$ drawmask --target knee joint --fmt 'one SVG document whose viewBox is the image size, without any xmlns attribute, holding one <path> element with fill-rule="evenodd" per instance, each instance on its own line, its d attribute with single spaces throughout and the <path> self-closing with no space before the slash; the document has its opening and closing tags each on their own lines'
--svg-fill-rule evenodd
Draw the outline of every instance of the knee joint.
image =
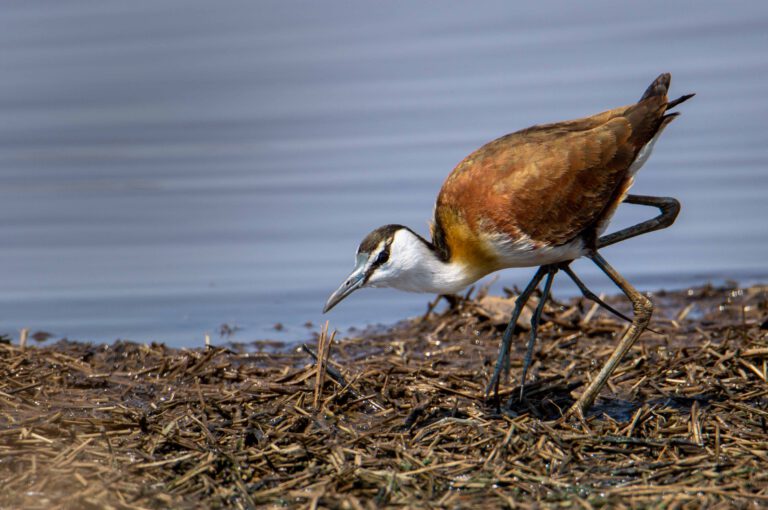
<svg viewBox="0 0 768 510">
<path fill-rule="evenodd" d="M 665 202 L 663 207 L 664 215 L 668 218 L 667 220 L 670 224 L 674 222 L 680 211 L 681 207 L 680 203 L 677 199 L 670 197 L 666 197 Z"/>
<path fill-rule="evenodd" d="M 646 324 L 650 321 L 654 308 L 652 301 L 649 298 L 642 294 L 638 294 L 633 301 L 633 310 L 636 318 L 640 323 Z"/>
</svg>

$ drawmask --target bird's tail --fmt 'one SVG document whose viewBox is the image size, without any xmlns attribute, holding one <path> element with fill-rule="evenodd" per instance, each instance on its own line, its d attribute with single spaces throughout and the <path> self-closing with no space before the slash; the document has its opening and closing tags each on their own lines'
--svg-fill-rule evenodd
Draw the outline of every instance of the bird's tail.
<svg viewBox="0 0 768 510">
<path fill-rule="evenodd" d="M 656 78 L 646 90 L 640 100 L 641 102 L 648 99 L 658 96 L 662 97 L 666 100 L 667 93 L 671 82 L 671 73 L 663 73 Z M 692 93 L 691 94 L 687 94 L 667 103 L 666 110 L 669 110 L 693 97 L 696 94 Z M 669 114 L 671 117 L 677 114 Z"/>
<path fill-rule="evenodd" d="M 667 110 L 673 108 L 682 103 L 695 96 L 695 93 L 691 93 L 682 96 L 672 101 L 668 102 L 667 106 Z"/>
<path fill-rule="evenodd" d="M 654 80 L 646 90 L 640 100 L 641 101 L 657 96 L 666 97 L 671 81 L 671 73 L 663 73 Z"/>
</svg>

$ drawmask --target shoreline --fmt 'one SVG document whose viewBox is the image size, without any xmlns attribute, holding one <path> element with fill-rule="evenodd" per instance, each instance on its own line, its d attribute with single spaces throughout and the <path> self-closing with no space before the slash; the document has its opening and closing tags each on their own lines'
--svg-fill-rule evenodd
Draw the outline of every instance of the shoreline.
<svg viewBox="0 0 768 510">
<path fill-rule="evenodd" d="M 745 504 L 768 501 L 768 475 L 764 474 L 768 441 L 768 285 L 743 288 L 708 287 L 651 294 L 656 307 L 651 327 L 659 333 L 645 332 L 620 365 L 584 423 L 556 421 L 560 413 L 609 354 L 626 324 L 582 300 L 550 301 L 545 311 L 524 401 L 514 400 L 500 412 L 483 398 L 512 299 L 480 295 L 470 300 L 458 299 L 447 309 L 360 336 L 330 341 L 332 335 L 319 335 L 329 349 L 326 357 L 316 344 L 310 346 L 331 370 L 316 370 L 313 358 L 300 349 L 240 352 L 224 347 L 176 349 L 159 344 L 115 343 L 107 346 L 65 341 L 40 347 L 0 344 L 0 478 L 7 489 L 0 496 L 0 506 L 34 508 L 59 506 L 141 508 L 208 506 L 253 507 L 272 504 L 288 507 L 453 506 L 462 505 L 555 506 L 575 499 L 583 505 Z M 524 317 L 513 347 L 511 381 L 503 386 L 502 397 L 515 396 L 526 336 Z M 605 300 L 625 312 L 625 301 L 615 295 Z"/>
</svg>

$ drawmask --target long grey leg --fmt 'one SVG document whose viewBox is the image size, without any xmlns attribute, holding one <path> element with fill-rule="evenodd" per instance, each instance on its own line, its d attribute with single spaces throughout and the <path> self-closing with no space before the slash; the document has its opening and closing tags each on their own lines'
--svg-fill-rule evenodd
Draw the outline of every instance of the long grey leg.
<svg viewBox="0 0 768 510">
<path fill-rule="evenodd" d="M 567 413 L 583 417 L 584 412 L 593 404 L 600 391 L 617 366 L 649 323 L 653 310 L 652 302 L 628 283 L 616 270 L 606 262 L 599 253 L 595 252 L 588 256 L 623 292 L 633 302 L 634 320 L 608 360 L 597 375 Z"/>
<path fill-rule="evenodd" d="M 633 237 L 657 230 L 666 228 L 673 224 L 680 210 L 680 204 L 676 199 L 669 197 L 659 197 L 636 195 L 629 194 L 624 200 L 624 203 L 657 207 L 661 213 L 656 217 L 638 224 L 599 238 L 597 242 L 597 249 L 602 248 Z"/>
<path fill-rule="evenodd" d="M 519 317 L 532 292 L 536 288 L 543 277 L 547 272 L 546 266 L 541 266 L 537 271 L 526 287 L 516 300 L 512 315 L 509 323 L 504 332 L 494 372 L 486 389 L 486 398 L 493 389 L 495 398 L 498 402 L 498 394 L 501 371 L 503 366 L 506 375 L 509 371 L 509 354 L 512 335 Z"/>
<path fill-rule="evenodd" d="M 591 300 L 606 309 L 610 312 L 628 322 L 633 322 L 630 318 L 615 309 L 606 303 L 591 291 L 578 277 L 569 266 L 568 264 L 561 264 L 560 266 L 573 281 L 582 293 L 584 297 Z"/>
<path fill-rule="evenodd" d="M 545 281 L 544 288 L 537 307 L 531 319 L 531 330 L 523 365 L 520 387 L 520 401 L 524 396 L 524 391 L 527 373 L 532 361 L 533 348 L 537 337 L 537 332 L 540 319 L 545 303 L 548 298 L 550 292 L 553 279 L 558 270 L 556 266 L 547 266 L 547 277 Z"/>
</svg>

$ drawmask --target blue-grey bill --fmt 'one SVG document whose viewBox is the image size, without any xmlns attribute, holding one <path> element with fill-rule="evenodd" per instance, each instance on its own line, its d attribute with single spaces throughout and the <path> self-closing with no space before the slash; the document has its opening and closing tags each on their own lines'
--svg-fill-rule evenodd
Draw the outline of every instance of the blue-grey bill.
<svg viewBox="0 0 768 510">
<path fill-rule="evenodd" d="M 366 260 L 359 260 L 357 265 L 353 271 L 345 280 L 339 288 L 331 294 L 324 306 L 323 313 L 326 313 L 341 301 L 353 292 L 362 286 L 365 280 L 365 265 Z"/>
</svg>

